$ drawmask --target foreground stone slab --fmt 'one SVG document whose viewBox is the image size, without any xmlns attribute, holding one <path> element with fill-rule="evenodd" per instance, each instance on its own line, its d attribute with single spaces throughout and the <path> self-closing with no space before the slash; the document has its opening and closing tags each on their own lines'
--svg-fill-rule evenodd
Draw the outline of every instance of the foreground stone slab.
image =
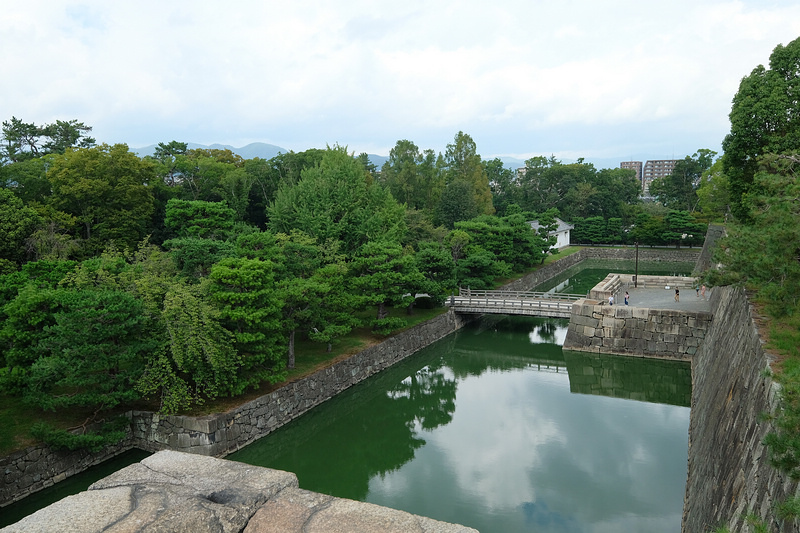
<svg viewBox="0 0 800 533">
<path fill-rule="evenodd" d="M 251 520 L 243 533 L 345 533 L 350 532 L 373 533 L 478 533 L 474 529 L 459 525 L 447 523 L 372 504 L 328 496 L 296 488 L 290 488 L 283 491 L 264 505 Z"/>
<path fill-rule="evenodd" d="M 291 473 L 210 457 L 171 451 L 161 451 L 135 464 L 129 466 L 95 483 L 86 491 L 63 499 L 0 531 L 4 533 L 97 532 L 127 533 L 132 532 L 188 532 L 197 533 L 239 532 L 258 533 L 263 532 L 300 533 L 375 532 L 466 533 L 474 530 L 366 503 L 336 498 L 299 489 L 296 476 Z"/>
</svg>

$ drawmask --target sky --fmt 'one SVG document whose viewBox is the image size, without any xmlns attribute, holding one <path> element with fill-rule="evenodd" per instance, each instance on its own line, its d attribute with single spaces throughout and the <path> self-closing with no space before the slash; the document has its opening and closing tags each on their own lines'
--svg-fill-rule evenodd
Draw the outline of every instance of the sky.
<svg viewBox="0 0 800 533">
<path fill-rule="evenodd" d="M 98 143 L 125 143 L 132 149 L 172 141 L 239 146 L 261 141 L 297 151 L 339 144 L 354 152 L 387 156 L 398 140 L 411 140 L 421 149 L 443 153 L 460 130 L 471 136 L 484 160 L 506 155 L 524 160 L 539 155 L 570 161 L 582 157 L 602 168 L 617 166 L 616 161 L 684 158 L 702 147 L 718 151 L 729 128 L 730 105 L 741 80 L 760 64 L 767 66 L 772 49 L 800 37 L 800 3 L 795 0 L 680 0 L 645 2 L 639 0 L 347 1 L 268 0 L 87 1 L 30 0 L 6 4 L 0 19 L 0 121 L 13 117 L 40 125 L 73 118 L 90 126 Z"/>
</svg>

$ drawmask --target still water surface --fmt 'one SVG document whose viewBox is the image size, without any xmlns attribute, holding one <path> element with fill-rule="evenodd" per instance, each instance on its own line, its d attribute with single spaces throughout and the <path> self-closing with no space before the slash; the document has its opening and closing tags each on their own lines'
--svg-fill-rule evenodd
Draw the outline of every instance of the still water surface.
<svg viewBox="0 0 800 533">
<path fill-rule="evenodd" d="M 567 320 L 498 317 L 481 320 L 327 402 L 279 430 L 227 458 L 296 473 L 303 489 L 369 502 L 475 528 L 482 532 L 679 532 L 686 476 L 690 386 L 689 364 L 561 352 Z"/>
</svg>

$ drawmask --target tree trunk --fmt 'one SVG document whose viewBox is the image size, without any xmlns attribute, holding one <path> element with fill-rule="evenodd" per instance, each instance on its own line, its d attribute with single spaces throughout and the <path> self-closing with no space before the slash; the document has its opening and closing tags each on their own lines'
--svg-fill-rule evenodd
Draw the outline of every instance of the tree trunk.
<svg viewBox="0 0 800 533">
<path fill-rule="evenodd" d="M 378 320 L 383 319 L 387 317 L 388 315 L 388 311 L 387 311 L 385 306 L 385 302 L 381 302 L 378 307 L 377 318 Z"/>
</svg>

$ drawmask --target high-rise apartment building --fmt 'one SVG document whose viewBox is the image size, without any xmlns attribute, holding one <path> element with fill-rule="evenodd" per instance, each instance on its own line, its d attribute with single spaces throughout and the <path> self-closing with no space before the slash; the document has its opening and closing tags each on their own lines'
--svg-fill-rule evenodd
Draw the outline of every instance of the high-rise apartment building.
<svg viewBox="0 0 800 533">
<path fill-rule="evenodd" d="M 620 168 L 627 168 L 637 170 L 637 177 L 641 183 L 643 196 L 648 196 L 650 183 L 655 179 L 665 177 L 670 175 L 674 169 L 677 160 L 672 159 L 668 160 L 647 160 L 643 166 L 641 161 L 636 161 L 620 162 Z"/>
<path fill-rule="evenodd" d="M 649 195 L 649 186 L 652 181 L 657 178 L 662 178 L 670 175 L 674 169 L 677 160 L 672 159 L 670 160 L 650 160 L 645 163 L 643 170 L 642 180 L 643 182 L 643 191 L 645 195 Z"/>
<path fill-rule="evenodd" d="M 642 181 L 642 171 L 643 165 L 641 161 L 629 161 L 620 163 L 620 168 L 627 169 L 633 169 L 636 173 L 636 178 L 642 185 L 642 190 L 644 190 L 644 185 Z"/>
</svg>

